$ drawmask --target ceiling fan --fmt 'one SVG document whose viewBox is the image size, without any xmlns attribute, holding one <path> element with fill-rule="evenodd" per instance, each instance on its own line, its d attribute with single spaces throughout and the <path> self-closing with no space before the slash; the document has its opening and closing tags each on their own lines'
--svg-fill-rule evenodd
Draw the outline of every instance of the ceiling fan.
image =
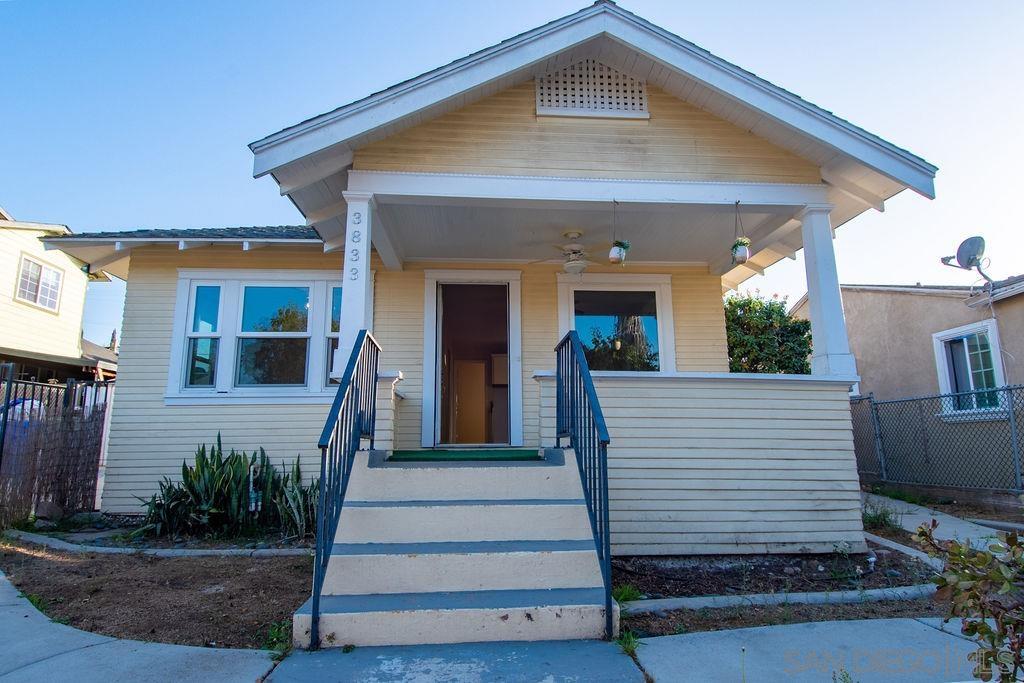
<svg viewBox="0 0 1024 683">
<path fill-rule="evenodd" d="M 587 267 L 597 264 L 589 259 L 588 248 L 581 241 L 584 231 L 575 229 L 563 232 L 562 236 L 568 241 L 560 245 L 551 245 L 563 255 L 563 271 L 569 274 L 581 274 Z M 596 249 L 600 251 L 605 248 L 601 245 L 591 245 L 589 249 Z"/>
</svg>

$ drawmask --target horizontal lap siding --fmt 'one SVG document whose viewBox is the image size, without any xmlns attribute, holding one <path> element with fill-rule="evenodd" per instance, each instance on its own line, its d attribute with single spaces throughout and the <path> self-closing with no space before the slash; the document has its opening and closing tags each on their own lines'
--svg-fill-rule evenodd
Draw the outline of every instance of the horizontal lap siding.
<svg viewBox="0 0 1024 683">
<path fill-rule="evenodd" d="M 385 370 L 401 370 L 405 378 L 397 387 L 404 397 L 396 431 L 396 449 L 420 449 L 422 416 L 424 269 L 515 270 L 521 272 L 522 342 L 524 444 L 529 447 L 542 445 L 539 435 L 539 389 L 533 378 L 534 372 L 554 370 L 554 348 L 558 340 L 557 266 L 535 264 L 522 266 L 481 263 L 407 263 L 404 271 L 377 271 L 375 283 L 375 335 L 382 344 L 381 368 Z M 676 332 L 677 369 L 683 371 L 724 371 L 728 369 L 724 317 L 721 300 L 720 280 L 702 267 L 656 268 L 630 265 L 628 273 L 669 273 L 672 279 L 673 315 Z M 588 272 L 622 273 L 622 268 L 591 267 Z"/>
<path fill-rule="evenodd" d="M 179 476 L 182 460 L 190 460 L 198 443 L 211 443 L 221 431 L 225 446 L 250 450 L 263 446 L 276 462 L 301 456 L 304 472 L 311 475 L 319 470 L 319 453 L 315 447 L 328 405 L 255 405 L 165 406 L 164 400 L 171 343 L 178 268 L 251 268 L 341 269 L 341 256 L 307 248 L 266 247 L 252 253 L 226 246 L 180 252 L 172 247 L 140 249 L 133 254 L 127 293 L 118 385 L 113 413 L 103 508 L 120 512 L 139 512 L 138 496 L 151 496 L 162 476 Z M 394 436 L 396 449 L 419 448 L 422 416 L 424 270 L 428 268 L 521 270 L 524 442 L 531 447 L 542 445 L 540 434 L 540 387 L 533 379 L 534 372 L 554 369 L 554 347 L 558 340 L 556 265 L 538 264 L 522 266 L 481 263 L 408 263 L 404 271 L 387 271 L 375 262 L 374 333 L 382 345 L 381 370 L 403 372 L 404 379 L 396 387 L 402 394 Z M 727 366 L 719 281 L 702 267 L 657 268 L 634 266 L 628 271 L 671 273 L 678 370 L 723 371 Z M 621 268 L 594 267 L 593 272 L 621 273 Z M 694 444 L 708 436 L 693 435 Z M 699 395 L 679 400 L 700 401 Z"/>
<path fill-rule="evenodd" d="M 756 382 L 745 380 L 598 380 L 595 385 L 610 430 L 609 479 L 613 551 L 622 554 L 693 554 L 787 552 L 824 552 L 845 541 L 862 548 L 859 481 L 856 473 L 848 399 L 844 388 L 791 380 Z M 544 382 L 544 405 L 553 409 L 553 382 Z M 545 420 L 545 434 L 553 430 L 552 420 Z"/>
<path fill-rule="evenodd" d="M 327 269 L 341 270 L 341 256 L 313 248 L 265 248 L 255 252 L 242 252 L 238 245 L 183 251 L 171 247 L 143 249 L 133 252 L 127 288 L 118 377 L 114 401 L 102 506 L 105 510 L 122 513 L 141 512 L 138 498 L 151 496 L 162 477 L 179 477 L 183 459 L 191 461 L 198 443 L 213 443 L 220 431 L 225 449 L 265 449 L 275 463 L 292 461 L 300 455 L 304 475 L 312 476 L 319 472 L 320 453 L 316 446 L 329 406 L 322 404 L 165 406 L 164 400 L 171 344 L 178 268 Z"/>
<path fill-rule="evenodd" d="M 360 149 L 355 153 L 354 168 L 361 170 L 403 171 L 680 180 L 735 180 L 790 183 L 820 183 L 820 172 L 814 165 L 696 107 L 654 88 L 649 88 L 649 120 L 635 120 L 536 116 L 534 84 L 530 81 Z"/>
</svg>

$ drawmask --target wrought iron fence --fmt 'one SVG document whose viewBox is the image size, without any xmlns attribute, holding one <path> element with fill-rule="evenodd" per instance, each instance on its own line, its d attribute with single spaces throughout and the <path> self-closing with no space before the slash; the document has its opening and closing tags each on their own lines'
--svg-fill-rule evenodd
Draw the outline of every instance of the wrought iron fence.
<svg viewBox="0 0 1024 683">
<path fill-rule="evenodd" d="M 556 395 L 557 447 L 561 446 L 561 439 L 568 438 L 576 456 L 597 548 L 605 587 L 606 632 L 609 638 L 613 633 L 613 617 L 611 603 L 611 566 L 607 451 L 610 439 L 581 341 L 575 330 L 566 334 L 556 347 Z"/>
<path fill-rule="evenodd" d="M 877 401 L 871 396 L 852 400 L 851 405 L 858 469 L 862 476 L 887 482 L 928 486 L 1022 492 L 1022 457 L 1024 446 L 1024 386 L 1009 386 L 996 389 L 893 400 Z"/>
<path fill-rule="evenodd" d="M 0 523 L 4 524 L 30 517 L 42 502 L 55 503 L 65 512 L 90 511 L 96 508 L 99 476 L 108 408 L 113 395 L 114 382 L 102 382 L 69 380 L 64 384 L 48 384 L 14 379 L 14 364 L 0 365 Z"/>
<path fill-rule="evenodd" d="M 329 413 L 318 445 L 322 453 L 317 521 L 317 530 L 311 610 L 311 648 L 316 650 L 320 646 L 319 629 L 320 602 L 323 585 L 355 456 L 364 438 L 369 439 L 369 448 L 373 449 L 378 363 L 381 347 L 365 329 L 359 332 Z"/>
</svg>

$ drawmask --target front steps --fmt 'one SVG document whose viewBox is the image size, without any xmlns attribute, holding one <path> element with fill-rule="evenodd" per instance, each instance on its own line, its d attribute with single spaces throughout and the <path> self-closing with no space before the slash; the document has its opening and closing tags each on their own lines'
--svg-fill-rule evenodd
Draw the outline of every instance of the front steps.
<svg viewBox="0 0 1024 683">
<path fill-rule="evenodd" d="M 603 582 L 576 463 L 563 461 L 562 451 L 550 450 L 543 461 L 501 462 L 387 462 L 381 452 L 357 454 L 321 596 L 321 647 L 593 638 L 603 637 L 605 627 Z M 309 601 L 293 617 L 293 637 L 296 647 L 309 647 L 311 617 Z"/>
</svg>

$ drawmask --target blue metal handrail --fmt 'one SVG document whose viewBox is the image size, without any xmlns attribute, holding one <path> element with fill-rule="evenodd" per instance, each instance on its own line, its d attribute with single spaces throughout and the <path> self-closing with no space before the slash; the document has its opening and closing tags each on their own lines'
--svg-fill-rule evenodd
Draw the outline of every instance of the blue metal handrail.
<svg viewBox="0 0 1024 683">
<path fill-rule="evenodd" d="M 320 643 L 319 632 L 320 600 L 324 581 L 355 456 L 364 438 L 369 439 L 369 449 L 373 448 L 376 405 L 376 391 L 380 345 L 364 328 L 358 334 L 336 395 L 328 415 L 318 446 L 322 453 L 317 519 L 316 547 L 311 608 L 310 649 L 317 649 Z"/>
<path fill-rule="evenodd" d="M 613 633 L 613 622 L 611 588 L 611 566 L 607 450 L 610 440 L 607 428 L 581 341 L 574 329 L 566 334 L 555 348 L 557 365 L 556 380 L 556 447 L 561 447 L 563 437 L 567 439 L 575 452 L 600 563 L 605 591 L 606 636 L 610 638 Z"/>
</svg>

